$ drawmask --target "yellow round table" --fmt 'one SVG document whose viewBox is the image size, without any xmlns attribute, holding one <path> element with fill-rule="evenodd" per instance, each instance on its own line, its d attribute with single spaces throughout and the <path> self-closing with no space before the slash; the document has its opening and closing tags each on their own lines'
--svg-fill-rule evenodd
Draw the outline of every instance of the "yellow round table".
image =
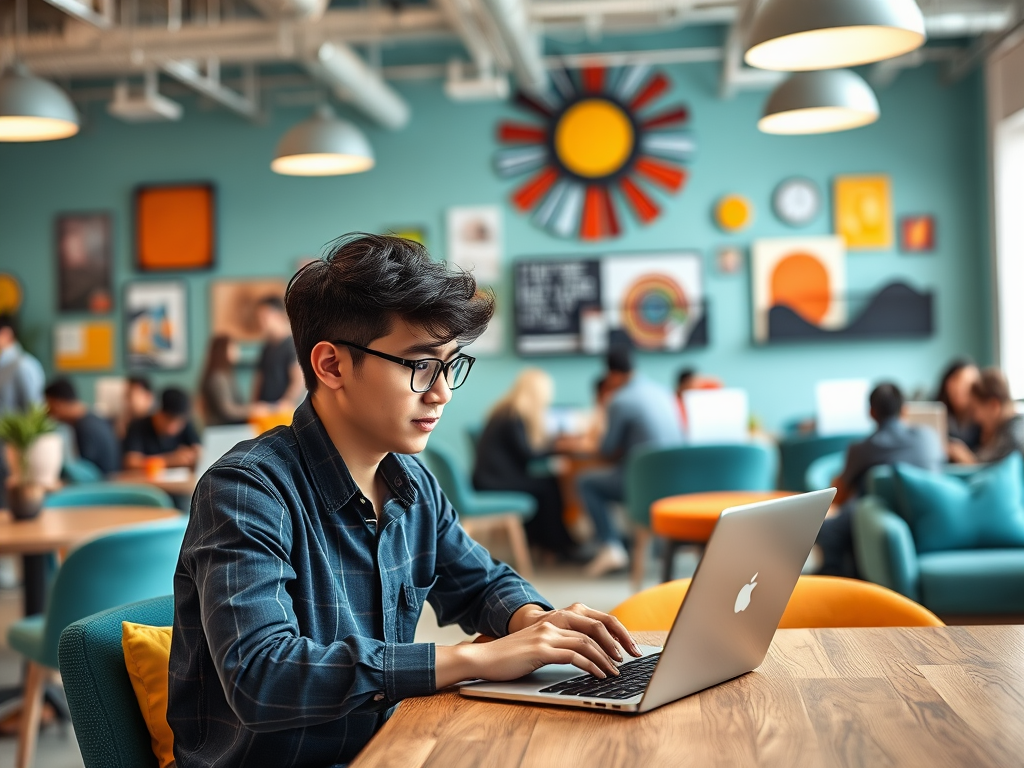
<svg viewBox="0 0 1024 768">
<path fill-rule="evenodd" d="M 651 505 L 651 527 L 654 534 L 667 539 L 663 567 L 662 582 L 671 580 L 672 564 L 676 550 L 681 543 L 692 543 L 703 544 L 707 542 L 723 510 L 732 507 L 796 495 L 787 491 L 718 491 L 677 495 L 658 500 Z"/>
</svg>

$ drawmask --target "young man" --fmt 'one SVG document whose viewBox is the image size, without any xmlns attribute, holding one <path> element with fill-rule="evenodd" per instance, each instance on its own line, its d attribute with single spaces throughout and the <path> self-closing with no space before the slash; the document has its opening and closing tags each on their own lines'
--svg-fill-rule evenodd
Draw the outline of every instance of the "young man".
<svg viewBox="0 0 1024 768">
<path fill-rule="evenodd" d="M 126 435 L 129 425 L 135 420 L 151 416 L 156 408 L 156 397 L 149 378 L 143 375 L 133 375 L 126 378 L 124 397 L 124 402 L 115 425 L 115 431 L 122 441 Z"/>
<path fill-rule="evenodd" d="M 1018 414 L 1005 376 L 998 368 L 986 368 L 970 387 L 969 408 L 973 422 L 979 426 L 978 448 L 973 452 L 962 440 L 951 440 L 949 448 L 950 457 L 957 463 L 972 464 L 1002 460 L 1015 451 L 1024 452 L 1024 416 Z"/>
<path fill-rule="evenodd" d="M 606 385 L 613 394 L 607 408 L 607 427 L 598 450 L 600 457 L 615 462 L 612 468 L 591 470 L 579 476 L 577 483 L 580 498 L 594 524 L 599 550 L 586 569 L 589 576 L 596 577 L 626 567 L 630 559 L 613 525 L 611 503 L 624 501 L 625 467 L 629 455 L 634 449 L 647 446 L 663 447 L 681 443 L 682 433 L 678 407 L 671 392 L 646 378 L 634 372 L 630 350 L 625 347 L 615 347 L 608 353 Z"/>
<path fill-rule="evenodd" d="M 79 399 L 73 383 L 68 378 L 59 378 L 50 383 L 44 391 L 49 412 L 54 419 L 70 426 L 74 433 L 75 443 L 79 457 L 92 463 L 105 475 L 118 471 L 121 467 L 121 453 L 117 438 L 110 422 L 91 412 L 86 404 Z"/>
<path fill-rule="evenodd" d="M 198 460 L 201 441 L 191 421 L 191 403 L 188 394 L 179 388 L 169 387 L 161 395 L 161 407 L 151 415 L 134 420 L 129 426 L 123 445 L 124 455 L 123 461 L 125 469 L 143 469 L 147 457 L 160 456 L 168 467 L 183 467 L 194 468 Z"/>
<path fill-rule="evenodd" d="M 265 403 L 274 411 L 291 410 L 303 395 L 304 389 L 303 375 L 296 354 L 296 349 L 283 299 L 276 296 L 267 296 L 259 301 L 257 308 L 258 321 L 265 338 L 265 342 L 258 361 L 253 383 L 253 402 Z"/>
<path fill-rule="evenodd" d="M 37 359 L 23 349 L 18 340 L 14 318 L 8 314 L 0 314 L 0 415 L 13 411 L 22 411 L 34 404 L 42 402 L 45 377 L 42 366 Z M 0 449 L 0 504 L 6 504 L 6 481 L 10 471 L 6 461 L 6 452 Z"/>
<path fill-rule="evenodd" d="M 339 240 L 328 257 L 304 267 L 290 282 L 286 302 L 309 396 L 295 411 L 293 423 L 239 445 L 215 464 L 198 485 L 175 579 L 175 620 L 170 660 L 168 720 L 174 733 L 177 768 L 219 765 L 322 767 L 350 762 L 404 697 L 425 695 L 468 678 L 514 679 L 548 663 L 571 663 L 600 677 L 617 673 L 613 661 L 640 651 L 617 620 L 581 605 L 556 612 L 531 586 L 466 536 L 435 480 L 412 455 L 423 450 L 455 388 L 464 382 L 474 361 L 458 350 L 482 332 L 493 311 L 493 299 L 477 292 L 473 277 L 432 261 L 422 246 L 400 238 L 360 234 Z M 412 642 L 424 600 L 429 600 L 441 622 L 499 638 L 495 642 L 446 646 Z"/>
</svg>

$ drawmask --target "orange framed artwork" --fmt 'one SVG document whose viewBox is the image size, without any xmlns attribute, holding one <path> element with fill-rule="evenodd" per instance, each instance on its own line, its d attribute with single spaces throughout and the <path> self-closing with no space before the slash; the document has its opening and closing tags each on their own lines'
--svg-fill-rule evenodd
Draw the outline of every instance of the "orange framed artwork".
<svg viewBox="0 0 1024 768">
<path fill-rule="evenodd" d="M 135 194 L 136 265 L 142 271 L 174 271 L 210 269 L 215 265 L 216 250 L 215 187 L 209 182 L 190 183 L 144 186 L 137 188 Z"/>
</svg>

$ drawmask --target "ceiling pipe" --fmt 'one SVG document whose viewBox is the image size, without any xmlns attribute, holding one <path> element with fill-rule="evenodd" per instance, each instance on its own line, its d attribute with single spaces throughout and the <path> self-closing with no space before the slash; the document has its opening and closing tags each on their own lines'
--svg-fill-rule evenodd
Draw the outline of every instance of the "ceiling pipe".
<svg viewBox="0 0 1024 768">
<path fill-rule="evenodd" d="M 408 104 L 383 78 L 378 72 L 372 69 L 350 48 L 344 44 L 324 43 L 316 50 L 315 55 L 306 58 L 303 63 L 308 72 L 315 78 L 333 88 L 337 96 L 361 111 L 383 126 L 392 130 L 400 129 L 408 123 L 410 112 Z"/>
<path fill-rule="evenodd" d="M 488 43 L 478 22 L 474 16 L 467 0 L 434 0 L 435 5 L 440 9 L 451 26 L 455 30 L 470 56 L 478 72 L 489 72 L 495 63 L 495 55 Z"/>
<path fill-rule="evenodd" d="M 489 15 L 507 48 L 512 60 L 512 70 L 520 87 L 526 91 L 542 92 L 547 90 L 548 82 L 547 72 L 543 64 L 540 35 L 532 26 L 524 0 L 482 0 L 481 5 Z"/>
<path fill-rule="evenodd" d="M 76 0 L 44 0 L 50 5 L 61 10 L 76 19 L 101 29 L 107 29 L 113 27 L 113 3 L 107 0 L 102 5 L 102 13 L 98 13 L 90 6 Z"/>
<path fill-rule="evenodd" d="M 202 73 L 194 62 L 178 61 L 167 61 L 161 66 L 164 72 L 175 79 L 223 106 L 253 120 L 258 114 L 257 92 L 254 68 L 248 67 L 244 76 L 245 94 L 241 94 L 228 88 L 221 84 L 219 74 L 219 60 L 212 59 L 207 62 L 207 73 Z"/>
<path fill-rule="evenodd" d="M 268 18 L 278 20 L 317 20 L 323 16 L 328 6 L 328 0 L 249 0 L 250 4 L 263 15 Z"/>
</svg>

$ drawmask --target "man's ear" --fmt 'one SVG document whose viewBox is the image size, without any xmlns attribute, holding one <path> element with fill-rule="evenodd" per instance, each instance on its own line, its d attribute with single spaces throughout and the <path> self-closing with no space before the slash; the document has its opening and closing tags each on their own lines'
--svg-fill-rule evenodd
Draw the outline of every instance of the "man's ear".
<svg viewBox="0 0 1024 768">
<path fill-rule="evenodd" d="M 350 353 L 347 348 L 341 348 L 322 340 L 316 344 L 311 352 L 311 363 L 315 374 L 320 382 L 325 386 L 333 390 L 341 389 L 352 374 L 352 361 Z"/>
</svg>

